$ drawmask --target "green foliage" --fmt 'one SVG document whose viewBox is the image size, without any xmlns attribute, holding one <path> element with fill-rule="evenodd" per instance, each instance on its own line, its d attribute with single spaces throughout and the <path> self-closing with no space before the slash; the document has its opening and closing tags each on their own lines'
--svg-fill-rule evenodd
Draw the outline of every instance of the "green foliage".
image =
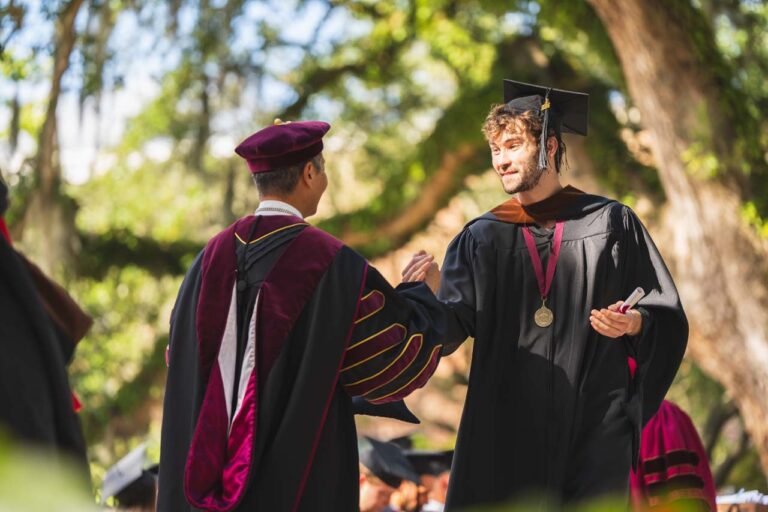
<svg viewBox="0 0 768 512">
<path fill-rule="evenodd" d="M 718 158 L 714 151 L 710 150 L 710 146 L 700 142 L 696 142 L 688 147 L 682 154 L 682 158 L 690 174 L 698 179 L 707 180 L 715 178 L 719 175 L 722 168 Z"/>
<path fill-rule="evenodd" d="M 624 197 L 635 192 L 645 192 L 658 199 L 663 199 L 663 190 L 656 170 L 637 161 L 629 152 L 626 145 L 619 134 L 622 129 L 631 129 L 622 126 L 608 106 L 609 89 L 601 85 L 594 85 L 590 91 L 591 104 L 590 115 L 590 132 L 585 141 L 587 151 L 595 167 L 595 174 L 600 183 L 617 196 Z"/>
<path fill-rule="evenodd" d="M 768 37 L 768 6 L 763 2 L 727 2 L 708 0 L 702 2 L 709 22 L 716 30 L 716 44 L 720 54 L 729 67 L 731 73 L 723 78 L 733 84 L 727 107 L 735 106 L 737 123 L 732 127 L 740 134 L 737 145 L 733 150 L 735 164 L 749 180 L 757 215 L 764 220 L 768 215 L 768 120 L 764 114 L 768 109 Z"/>
<path fill-rule="evenodd" d="M 762 238 L 768 238 L 768 220 L 760 216 L 756 203 L 752 201 L 748 201 L 743 205 L 742 212 L 743 218 L 747 224 L 753 226 Z"/>
<path fill-rule="evenodd" d="M 14 82 L 19 82 L 28 79 L 30 74 L 35 68 L 34 54 L 21 58 L 16 58 L 11 51 L 5 51 L 2 55 L 2 59 L 0 59 L 0 74 Z"/>
<path fill-rule="evenodd" d="M 729 481 L 731 486 L 735 489 L 765 489 L 766 485 L 766 479 L 761 470 L 761 464 L 757 451 L 751 448 L 742 460 L 738 462 L 733 469 L 730 475 Z"/>
<path fill-rule="evenodd" d="M 176 143 L 191 135 L 194 126 L 192 120 L 197 113 L 184 106 L 191 103 L 183 101 L 189 98 L 190 89 L 198 87 L 194 83 L 192 75 L 192 63 L 185 59 L 179 67 L 171 71 L 164 77 L 160 94 L 137 116 L 130 121 L 121 142 L 121 154 L 126 155 L 133 151 L 141 150 L 147 142 L 157 138 L 171 138 Z"/>
<path fill-rule="evenodd" d="M 545 0 L 537 2 L 522 1 L 517 3 L 535 12 L 541 40 L 546 42 L 566 55 L 570 65 L 577 69 L 580 73 L 597 78 L 603 82 L 616 84 L 617 87 L 623 87 L 623 75 L 610 39 L 601 21 L 587 2 L 561 2 L 554 0 Z"/>
<path fill-rule="evenodd" d="M 721 174 L 743 180 L 745 175 L 750 183 L 749 190 L 760 215 L 765 217 L 768 213 L 768 142 L 764 136 L 766 124 L 764 113 L 768 102 L 765 74 L 767 70 L 768 42 L 765 36 L 768 25 L 768 11 L 764 5 L 754 5 L 750 2 L 726 2 L 704 1 L 704 9 L 694 9 L 687 1 L 679 0 L 668 4 L 691 36 L 699 61 L 705 63 L 714 75 L 722 92 L 716 105 L 708 105 L 706 112 L 699 112 L 696 124 L 699 130 L 690 158 L 703 164 L 702 176 L 706 177 Z M 725 148 L 721 142 L 724 133 L 736 135 L 725 139 L 738 141 L 733 145 Z"/>
<path fill-rule="evenodd" d="M 84 405 L 81 417 L 90 442 L 99 442 L 99 438 L 93 435 L 103 432 L 105 426 L 119 414 L 134 410 L 145 402 L 162 396 L 157 383 L 145 382 L 147 387 L 131 390 L 124 387 L 149 367 L 156 375 L 164 366 L 163 352 L 165 348 L 171 308 L 181 279 L 170 275 L 160 278 L 152 278 L 147 271 L 131 266 L 111 270 L 104 278 L 97 281 L 82 278 L 70 290 L 85 309 L 93 316 L 95 323 L 88 335 L 79 345 L 70 369 L 75 390 Z M 136 425 L 137 433 L 143 429 L 140 425 Z"/>
<path fill-rule="evenodd" d="M 222 189 L 215 187 L 210 187 L 181 163 L 173 159 L 156 161 L 135 152 L 118 162 L 106 173 L 70 190 L 80 205 L 77 226 L 81 232 L 99 235 L 112 231 L 127 230 L 136 237 L 149 237 L 161 243 L 170 243 L 180 240 L 205 241 L 216 232 L 220 200 Z"/>
</svg>

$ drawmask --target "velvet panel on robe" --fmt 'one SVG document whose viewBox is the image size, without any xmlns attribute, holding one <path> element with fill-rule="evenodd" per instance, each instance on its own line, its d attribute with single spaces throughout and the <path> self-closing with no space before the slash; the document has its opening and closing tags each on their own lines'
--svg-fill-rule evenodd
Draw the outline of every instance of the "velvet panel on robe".
<svg viewBox="0 0 768 512">
<path fill-rule="evenodd" d="M 374 268 L 370 266 L 351 339 L 341 371 L 341 381 L 347 393 L 352 396 L 361 396 L 373 404 L 383 404 L 400 400 L 425 384 L 436 368 L 440 359 L 445 328 L 444 312 L 427 286 L 422 283 L 405 283 L 394 289 Z"/>
<path fill-rule="evenodd" d="M 646 230 L 628 207 L 601 197 L 578 193 L 557 215 L 565 224 L 560 256 L 547 304 L 554 314 L 553 326 L 540 328 L 532 320 L 542 301 L 521 228 L 525 225 L 505 220 L 502 214 L 488 213 L 467 225 L 449 246 L 444 263 L 439 297 L 448 311 L 447 353 L 451 352 L 468 337 L 475 337 L 466 403 L 459 430 L 448 502 L 449 511 L 476 504 L 501 503 L 532 494 L 545 495 L 557 501 L 574 502 L 609 493 L 627 493 L 629 470 L 636 455 L 643 421 L 655 413 L 679 366 L 687 340 L 687 324 L 673 281 Z M 609 339 L 598 334 L 589 324 L 590 309 L 602 308 L 627 297 L 639 285 L 648 293 L 637 308 L 644 316 L 642 332 L 635 338 Z M 547 263 L 554 231 L 529 223 L 544 267 Z M 627 357 L 637 360 L 638 366 L 634 379 L 630 374 Z"/>
<path fill-rule="evenodd" d="M 0 237 L 0 338 L 2 342 L 0 350 L 0 429 L 7 430 L 16 438 L 36 445 L 56 459 L 70 461 L 81 475 L 85 489 L 90 486 L 90 474 L 86 456 L 86 448 L 79 419 L 74 410 L 66 365 L 78 340 L 70 339 L 64 330 L 56 324 L 44 307 L 26 262 L 7 242 L 5 238 Z"/>
<path fill-rule="evenodd" d="M 356 363 L 356 377 L 378 379 L 381 386 L 389 386 L 384 401 L 397 400 L 426 381 L 440 355 L 436 343 L 442 336 L 442 312 L 433 294 L 422 284 L 395 291 L 361 256 L 326 235 L 315 239 L 315 245 L 333 245 L 333 256 L 309 289 L 305 289 L 300 311 L 286 324 L 278 325 L 286 309 L 279 305 L 290 299 L 280 296 L 305 277 L 304 261 L 317 259 L 322 246 L 301 246 L 301 239 L 310 230 L 294 217 L 264 217 L 245 253 L 249 288 L 245 304 L 238 303 L 238 351 L 249 334 L 248 319 L 256 314 L 256 353 L 253 376 L 241 372 L 240 378 L 252 379 L 256 387 L 252 435 L 244 439 L 251 457 L 246 472 L 224 470 L 216 492 L 222 498 L 209 503 L 214 510 L 356 510 L 358 506 L 358 470 L 356 436 L 350 393 L 345 386 L 344 366 Z M 195 443 L 196 429 L 219 421 L 205 414 L 205 402 L 211 387 L 221 386 L 214 371 L 207 369 L 199 356 L 199 305 L 209 303 L 202 291 L 209 245 L 192 266 L 182 286 L 173 314 L 162 438 L 158 511 L 192 510 L 189 486 L 190 458 L 216 443 Z M 402 324 L 408 333 L 420 333 L 425 340 L 398 375 L 376 375 L 392 363 L 390 353 L 372 354 L 361 364 L 356 344 L 365 340 L 379 323 Z M 238 241 L 230 250 L 242 251 L 249 234 L 249 217 L 234 228 Z M 241 492 L 236 500 L 227 500 L 221 489 L 232 488 L 232 479 Z M 404 337 L 391 344 L 392 352 L 401 352 L 407 341 Z M 235 260 L 230 257 L 226 272 L 235 272 Z M 430 314 L 437 316 L 437 329 L 427 319 Z M 238 431 L 236 414 L 231 432 Z M 225 282 L 222 291 L 233 284 Z M 193 467 L 192 473 L 205 472 Z M 205 505 L 192 498 L 197 506 Z"/>
<path fill-rule="evenodd" d="M 643 430 L 639 463 L 636 471 L 631 472 L 631 487 L 634 511 L 660 511 L 674 509 L 713 512 L 717 510 L 716 499 L 716 491 L 706 452 L 697 431 L 689 416 L 676 405 L 665 400 L 657 413 L 648 423 Z"/>
</svg>

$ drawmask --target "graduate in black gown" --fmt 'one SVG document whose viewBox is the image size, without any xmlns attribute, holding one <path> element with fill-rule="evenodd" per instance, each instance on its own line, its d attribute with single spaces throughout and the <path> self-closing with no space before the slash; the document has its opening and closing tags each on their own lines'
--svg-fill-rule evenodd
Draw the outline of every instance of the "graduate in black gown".
<svg viewBox="0 0 768 512">
<path fill-rule="evenodd" d="M 505 81 L 505 103 L 492 108 L 482 128 L 491 148 L 493 165 L 505 191 L 515 197 L 468 223 L 447 249 L 438 296 L 450 313 L 444 352 L 451 353 L 468 337 L 475 338 L 467 395 L 454 456 L 447 510 L 478 504 L 507 502 L 530 494 L 545 495 L 556 502 L 574 502 L 609 493 L 627 493 L 629 469 L 636 460 L 641 429 L 659 406 L 681 362 L 687 341 L 688 327 L 675 285 L 649 234 L 632 210 L 619 202 L 560 185 L 559 172 L 565 148 L 560 135 L 564 132 L 587 134 L 587 95 Z M 639 286 L 647 293 L 636 308 L 620 314 L 623 301 Z M 420 264 L 416 256 L 406 271 L 405 281 Z"/>
<path fill-rule="evenodd" d="M 161 445 L 158 510 L 352 511 L 358 508 L 358 457 L 354 413 L 378 414 L 369 407 L 395 402 L 425 384 L 439 362 L 445 330 L 444 314 L 432 291 L 424 283 L 410 283 L 394 289 L 364 258 L 326 233 L 309 225 L 303 218 L 314 214 L 327 184 L 321 142 L 330 125 L 320 122 L 275 123 L 246 139 L 235 151 L 247 161 L 262 199 L 255 214 L 240 219 L 209 242 L 185 277 L 172 315 Z M 382 410 L 381 415 L 403 415 L 408 409 Z M 354 396 L 367 401 L 366 408 L 352 402 Z"/>
</svg>

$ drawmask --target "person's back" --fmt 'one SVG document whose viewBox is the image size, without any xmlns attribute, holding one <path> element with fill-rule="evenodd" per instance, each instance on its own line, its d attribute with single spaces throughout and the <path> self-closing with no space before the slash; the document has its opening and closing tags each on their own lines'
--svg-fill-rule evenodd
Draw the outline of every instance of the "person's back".
<svg viewBox="0 0 768 512">
<path fill-rule="evenodd" d="M 314 213 L 326 183 L 318 141 L 328 128 L 324 123 L 294 123 L 265 129 L 244 142 L 237 151 L 248 160 L 262 199 L 256 214 L 241 219 L 212 239 L 192 266 L 181 289 L 172 320 L 162 442 L 158 510 L 214 509 L 219 510 L 356 510 L 358 503 L 358 462 L 351 396 L 363 396 L 374 404 L 396 400 L 425 383 L 439 361 L 441 318 L 433 293 L 423 284 L 396 291 L 360 255 L 323 231 L 308 225 L 303 218 Z M 273 161 L 261 162 L 263 135 L 307 136 L 297 158 L 292 168 L 275 171 Z M 293 173 L 294 181 L 276 172 Z"/>
</svg>

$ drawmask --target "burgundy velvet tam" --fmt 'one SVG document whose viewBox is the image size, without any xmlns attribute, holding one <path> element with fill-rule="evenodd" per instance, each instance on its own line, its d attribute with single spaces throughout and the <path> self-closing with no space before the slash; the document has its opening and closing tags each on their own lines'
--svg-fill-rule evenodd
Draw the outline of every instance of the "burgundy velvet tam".
<svg viewBox="0 0 768 512">
<path fill-rule="evenodd" d="M 250 170 L 252 174 L 271 171 L 277 168 L 298 164 L 303 162 L 319 154 L 323 149 L 322 138 L 330 128 L 330 124 L 320 121 L 283 122 L 276 120 L 275 124 L 267 127 L 251 135 L 238 145 L 235 152 L 247 161 Z"/>
</svg>

